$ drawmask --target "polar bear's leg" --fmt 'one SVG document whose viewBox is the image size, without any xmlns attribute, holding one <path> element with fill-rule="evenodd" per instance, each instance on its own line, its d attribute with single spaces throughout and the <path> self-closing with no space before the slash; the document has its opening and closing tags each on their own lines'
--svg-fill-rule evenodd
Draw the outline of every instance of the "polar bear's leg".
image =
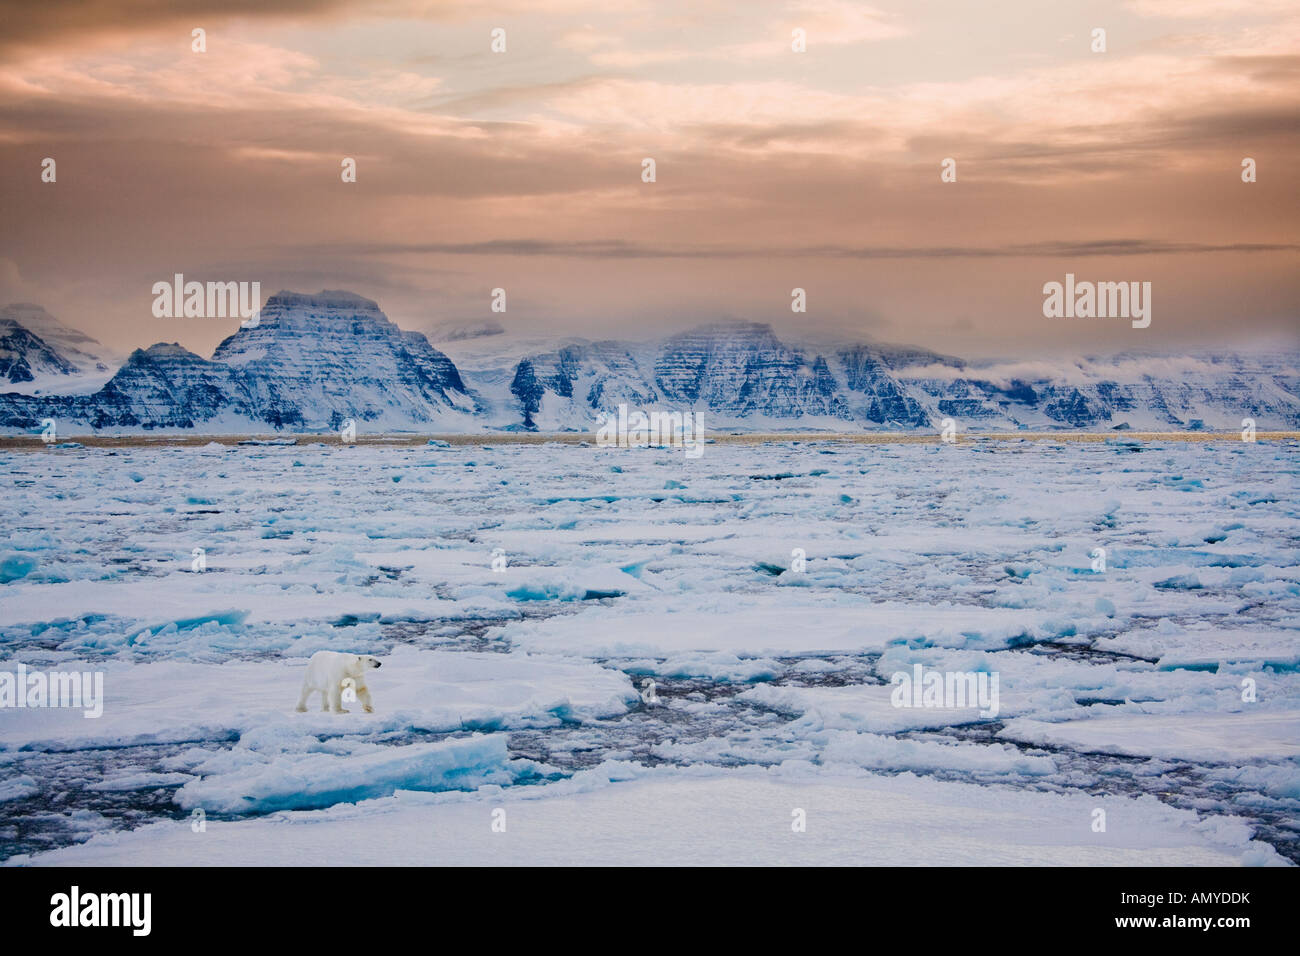
<svg viewBox="0 0 1300 956">
<path fill-rule="evenodd" d="M 322 688 L 319 692 L 321 696 L 321 712 L 327 712 L 330 710 L 330 699 L 328 691 Z"/>
<path fill-rule="evenodd" d="M 329 701 L 330 709 L 335 713 L 349 713 L 347 709 L 342 708 L 341 703 L 342 692 L 341 683 L 335 683 L 330 687 L 329 696 Z"/>
<path fill-rule="evenodd" d="M 365 713 L 373 713 L 372 699 L 368 688 L 364 683 L 359 681 L 356 689 L 358 700 L 362 703 Z"/>
<path fill-rule="evenodd" d="M 298 702 L 295 709 L 298 712 L 305 712 L 307 709 L 307 699 L 310 693 L 310 688 L 308 682 L 304 681 Z"/>
</svg>

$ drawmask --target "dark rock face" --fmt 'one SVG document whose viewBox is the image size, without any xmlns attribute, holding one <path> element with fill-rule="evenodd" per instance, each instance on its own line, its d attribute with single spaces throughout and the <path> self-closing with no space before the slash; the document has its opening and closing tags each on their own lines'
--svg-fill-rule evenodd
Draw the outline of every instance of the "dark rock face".
<svg viewBox="0 0 1300 956">
<path fill-rule="evenodd" d="M 861 416 L 867 421 L 876 424 L 894 424 L 904 427 L 922 428 L 931 425 L 930 418 L 919 403 L 905 392 L 904 387 L 892 376 L 886 355 L 867 346 L 857 346 L 837 354 L 845 372 L 846 387 L 853 392 L 862 394 L 866 400 L 860 407 Z"/>
<path fill-rule="evenodd" d="M 175 344 L 157 344 L 146 350 L 136 350 L 121 369 L 100 392 L 86 398 L 94 419 L 94 427 L 191 428 L 225 410 L 232 409 L 239 413 L 247 413 L 243 383 L 235 372 L 227 366 L 203 359 Z"/>
<path fill-rule="evenodd" d="M 518 365 L 510 387 L 511 392 L 519 399 L 524 415 L 523 426 L 531 430 L 536 428 L 531 417 L 540 409 L 541 400 L 544 394 L 544 388 L 538 380 L 531 360 L 522 360 Z"/>
<path fill-rule="evenodd" d="M 1059 393 L 1042 406 L 1044 413 L 1053 419 L 1077 427 L 1084 427 L 1095 424 L 1103 419 L 1102 409 L 1093 407 L 1077 387 L 1066 390 L 1051 390 Z"/>
<path fill-rule="evenodd" d="M 579 428 L 597 412 L 624 402 L 635 405 L 651 405 L 659 401 L 656 389 L 647 382 L 647 374 L 627 345 L 616 342 L 582 342 L 568 344 L 552 352 L 537 354 L 521 360 L 516 366 L 510 389 L 519 402 L 526 428 L 536 428 L 534 420 L 548 394 L 561 401 L 566 417 L 562 425 Z"/>
<path fill-rule="evenodd" d="M 706 326 L 671 338 L 664 345 L 654 365 L 654 379 L 665 403 L 689 405 L 698 403 L 722 415 L 738 417 L 755 416 L 796 419 L 807 416 L 850 417 L 849 407 L 824 357 L 816 356 L 810 361 L 802 351 L 786 347 L 767 325 L 751 323 Z"/>
</svg>

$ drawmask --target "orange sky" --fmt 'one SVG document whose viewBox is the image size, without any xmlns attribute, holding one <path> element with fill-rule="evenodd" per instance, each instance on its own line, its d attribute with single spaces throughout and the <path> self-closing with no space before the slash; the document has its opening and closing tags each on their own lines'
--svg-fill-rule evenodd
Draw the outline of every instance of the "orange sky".
<svg viewBox="0 0 1300 956">
<path fill-rule="evenodd" d="M 0 2 L 0 302 L 33 301 L 118 348 L 175 340 L 205 355 L 235 327 L 233 321 L 154 319 L 150 287 L 180 271 L 189 279 L 261 281 L 263 292 L 347 288 L 372 298 L 405 328 L 494 317 L 519 330 L 640 338 L 723 316 L 770 321 L 785 331 L 884 338 L 961 354 L 1023 355 L 1300 342 L 1300 185 L 1300 6 L 1273 0 L 1129 0 L 1125 2 L 600 2 L 455 3 L 282 0 Z M 1044 319 L 1042 286 L 1070 272 L 1082 279 L 1152 282 L 1153 324 Z M 488 313 L 492 288 L 508 289 L 508 314 Z M 790 290 L 807 289 L 808 314 L 790 313 Z M 1258 183 L 1241 182 L 1242 157 L 1257 160 Z M 42 158 L 56 158 L 57 183 L 40 182 Z M 341 182 L 342 158 L 357 159 L 358 182 Z M 957 160 L 957 183 L 939 181 L 944 157 Z M 656 159 L 657 183 L 641 182 L 642 158 Z M 506 53 L 489 50 L 494 27 L 506 29 Z M 207 52 L 192 52 L 191 30 L 205 29 Z M 806 31 L 807 53 L 791 51 L 793 29 Z M 1094 27 L 1106 30 L 1106 53 L 1092 52 Z"/>
</svg>

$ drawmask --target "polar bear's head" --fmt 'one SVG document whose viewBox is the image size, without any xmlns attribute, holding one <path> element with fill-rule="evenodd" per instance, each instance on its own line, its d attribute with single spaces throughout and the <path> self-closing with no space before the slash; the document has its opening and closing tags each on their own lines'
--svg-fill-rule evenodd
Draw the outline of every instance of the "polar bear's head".
<svg viewBox="0 0 1300 956">
<path fill-rule="evenodd" d="M 358 663 L 362 669 L 376 669 L 381 667 L 381 663 L 376 657 L 365 655 L 358 655 Z"/>
</svg>

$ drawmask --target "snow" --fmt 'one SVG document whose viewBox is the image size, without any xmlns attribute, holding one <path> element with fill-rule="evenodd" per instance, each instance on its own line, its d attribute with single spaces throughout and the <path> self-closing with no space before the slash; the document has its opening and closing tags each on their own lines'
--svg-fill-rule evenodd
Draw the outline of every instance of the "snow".
<svg viewBox="0 0 1300 956">
<path fill-rule="evenodd" d="M 507 760 L 506 736 L 494 734 L 397 748 L 379 747 L 370 752 L 339 755 L 323 753 L 287 754 L 224 774 L 214 774 L 184 784 L 175 799 L 182 808 L 233 813 L 321 807 L 391 795 L 399 789 L 438 790 L 480 786 L 487 782 L 508 782 L 511 778 L 503 771 Z"/>
<path fill-rule="evenodd" d="M 896 688 L 892 686 L 859 685 L 838 687 L 778 687 L 759 685 L 739 695 L 741 699 L 799 716 L 814 714 L 823 725 L 876 734 L 948 726 L 982 721 L 978 707 L 957 708 L 939 707 L 894 707 L 890 698 Z"/>
<path fill-rule="evenodd" d="M 1187 629 L 1158 627 L 1149 631 L 1119 635 L 1100 642 L 1100 646 L 1110 650 L 1156 660 L 1162 669 L 1192 668 L 1196 667 L 1215 668 L 1231 665 L 1242 667 L 1268 667 L 1280 670 L 1295 670 L 1300 667 L 1300 647 L 1291 633 L 1240 629 L 1205 628 Z"/>
<path fill-rule="evenodd" d="M 1300 533 L 1295 442 L 1232 445 L 979 442 L 954 447 L 782 441 L 709 445 L 699 460 L 656 449 L 619 450 L 558 444 L 135 446 L 2 451 L 6 540 L 0 555 L 0 667 L 103 672 L 104 715 L 88 720 L 79 709 L 0 707 L 0 858 L 41 863 L 338 863 L 338 845 L 356 862 L 1140 863 L 1269 863 L 1300 859 Z M 294 712 L 303 666 L 316 649 L 378 655 L 384 666 L 368 675 L 376 713 Z M 924 670 L 998 675 L 998 714 L 948 706 L 894 707 L 891 674 Z M 808 832 L 790 832 L 793 808 L 808 810 Z M 507 809 L 508 832 L 492 833 L 491 810 Z M 209 814 L 205 833 L 189 829 L 192 809 Z M 1107 809 L 1107 831 L 1092 831 L 1095 808 Z M 1106 570 L 1093 571 L 1093 549 L 1106 549 Z"/>
<path fill-rule="evenodd" d="M 16 799 L 37 793 L 40 789 L 35 779 L 27 775 L 23 775 L 0 781 L 0 801 Z"/>
<path fill-rule="evenodd" d="M 592 781 L 512 792 L 489 789 L 478 798 L 404 793 L 395 798 L 313 813 L 287 813 L 245 822 L 208 821 L 204 832 L 194 833 L 188 821 L 156 824 L 133 833 L 108 835 L 48 855 L 39 862 L 56 865 L 272 865 L 288 859 L 299 865 L 390 865 L 396 863 L 454 865 L 1011 865 L 1190 865 L 1277 864 L 1284 862 L 1267 846 L 1250 840 L 1247 826 L 1230 820 L 1198 822 L 1194 814 L 1170 809 L 1149 798 L 1131 800 L 1026 793 L 918 779 L 817 774 L 805 767 L 773 772 L 738 772 L 730 775 L 659 773 L 605 785 Z M 1092 831 L 1093 809 L 1107 810 L 1107 831 Z M 806 830 L 795 832 L 795 811 L 804 810 Z M 506 827 L 493 831 L 493 810 Z"/>
<path fill-rule="evenodd" d="M 1026 742 L 1070 747 L 1074 749 L 1173 759 L 1178 758 L 1204 763 L 1235 763 L 1242 760 L 1269 759 L 1288 761 L 1300 759 L 1300 708 L 1235 713 L 1187 714 L 1125 714 L 1054 723 L 1022 719 L 1010 721 L 999 736 Z"/>
<path fill-rule="evenodd" d="M 1059 636 L 1060 629 L 1052 626 L 1055 614 L 1027 614 L 998 608 L 926 606 L 892 601 L 866 605 L 859 601 L 838 601 L 820 594 L 760 598 L 740 608 L 723 598 L 705 609 L 650 611 L 619 608 L 595 609 L 581 621 L 562 618 L 512 625 L 504 632 L 511 640 L 531 649 L 602 656 L 662 655 L 692 651 L 742 653 L 749 655 L 855 653 L 882 650 L 891 643 L 908 641 L 949 646 L 1001 647 L 1024 635 L 1041 640 Z M 806 627 L 811 615 L 816 615 L 817 628 Z"/>
<path fill-rule="evenodd" d="M 134 664 L 114 660 L 106 663 L 60 662 L 59 670 L 103 670 L 106 701 L 102 718 L 86 719 L 78 709 L 0 709 L 0 750 L 117 747 L 149 743 L 199 741 L 236 735 L 285 731 L 294 734 L 372 734 L 402 730 L 448 731 L 471 727 L 508 727 L 571 720 L 589 720 L 621 714 L 638 698 L 627 676 L 589 663 L 515 655 L 423 651 L 399 646 L 382 659 L 384 666 L 366 677 L 375 702 L 375 714 L 365 714 L 358 705 L 348 706 L 349 714 L 320 713 L 320 696 L 312 697 L 307 713 L 295 712 L 306 659 L 205 664 L 174 660 Z M 0 671 L 13 670 L 13 665 L 0 661 Z"/>
</svg>

